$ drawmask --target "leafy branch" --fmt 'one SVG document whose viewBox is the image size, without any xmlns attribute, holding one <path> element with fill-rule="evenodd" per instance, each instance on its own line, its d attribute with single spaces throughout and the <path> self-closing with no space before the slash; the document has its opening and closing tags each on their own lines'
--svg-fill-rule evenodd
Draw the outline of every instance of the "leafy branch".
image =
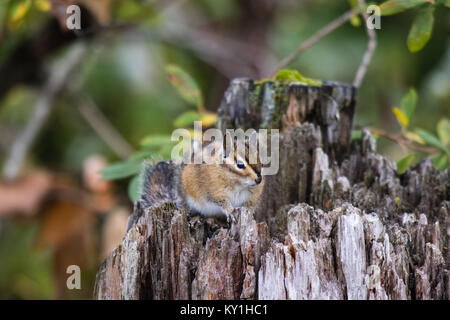
<svg viewBox="0 0 450 320">
<path fill-rule="evenodd" d="M 387 132 L 381 129 L 371 127 L 369 130 L 376 135 L 381 136 L 395 142 L 405 151 L 412 150 L 425 153 L 431 156 L 432 162 L 437 169 L 443 170 L 450 167 L 450 121 L 446 118 L 440 120 L 437 125 L 437 136 L 423 129 L 415 127 L 411 130 L 411 121 L 415 112 L 418 98 L 416 91 L 411 88 L 403 97 L 399 107 L 394 106 L 392 110 L 401 128 L 400 132 L 394 133 Z M 412 153 L 397 162 L 398 171 L 402 173 L 411 165 L 416 157 L 416 153 Z"/>
<path fill-rule="evenodd" d="M 417 52 L 424 48 L 424 47 L 431 37 L 434 21 L 434 11 L 437 5 L 443 5 L 450 8 L 450 0 L 390 0 L 380 4 L 381 16 L 387 16 L 394 15 L 409 10 L 417 10 L 417 14 L 412 23 L 407 39 L 407 46 L 410 52 Z"/>
</svg>

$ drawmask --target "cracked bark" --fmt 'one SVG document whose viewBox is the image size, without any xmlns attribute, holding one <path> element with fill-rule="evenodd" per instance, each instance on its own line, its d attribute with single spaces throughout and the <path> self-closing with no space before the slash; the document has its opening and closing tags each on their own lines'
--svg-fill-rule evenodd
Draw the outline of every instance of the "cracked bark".
<svg viewBox="0 0 450 320">
<path fill-rule="evenodd" d="M 449 222 L 449 172 L 436 171 L 427 158 L 401 175 L 396 172 L 396 164 L 375 152 L 375 140 L 365 129 L 360 140 L 350 141 L 352 123 L 356 100 L 356 89 L 347 85 L 326 81 L 321 88 L 298 84 L 256 83 L 246 79 L 232 80 L 219 109 L 218 128 L 280 128 L 280 169 L 277 175 L 268 177 L 260 204 L 256 210 L 238 209 L 237 222 L 229 230 L 221 228 L 207 220 L 188 217 L 186 210 L 169 201 L 147 208 L 137 205 L 134 213 L 136 220 L 120 245 L 102 264 L 98 273 L 94 296 L 98 299 L 450 299 L 448 250 L 450 229 Z M 172 165 L 166 170 L 177 170 Z"/>
</svg>

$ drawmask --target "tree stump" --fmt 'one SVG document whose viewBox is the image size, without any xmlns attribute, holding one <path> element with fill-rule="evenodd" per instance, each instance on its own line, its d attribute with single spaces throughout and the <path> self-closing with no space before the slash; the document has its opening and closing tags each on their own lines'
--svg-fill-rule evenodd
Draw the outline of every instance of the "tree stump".
<svg viewBox="0 0 450 320">
<path fill-rule="evenodd" d="M 166 201 L 147 208 L 138 201 L 133 216 L 136 221 L 125 236 L 123 241 L 103 263 L 98 271 L 94 295 L 95 299 L 449 299 L 450 292 L 448 251 L 450 230 L 449 171 L 438 172 L 427 158 L 401 175 L 397 173 L 395 163 L 375 152 L 375 139 L 364 129 L 361 139 L 351 141 L 351 130 L 356 101 L 356 89 L 348 85 L 325 81 L 321 87 L 309 86 L 299 83 L 254 82 L 248 79 L 236 79 L 231 82 L 219 109 L 218 128 L 280 128 L 280 168 L 278 174 L 267 177 L 261 201 L 256 210 L 239 209 L 236 222 L 228 229 L 222 228 L 205 219 L 191 218 L 185 208 L 178 207 L 175 201 Z M 167 173 L 178 168 L 171 163 L 166 166 Z"/>
</svg>

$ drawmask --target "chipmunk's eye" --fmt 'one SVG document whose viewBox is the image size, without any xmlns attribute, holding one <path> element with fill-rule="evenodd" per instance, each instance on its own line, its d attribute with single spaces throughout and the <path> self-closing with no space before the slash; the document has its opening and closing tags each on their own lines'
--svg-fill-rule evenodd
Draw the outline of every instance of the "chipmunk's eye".
<svg viewBox="0 0 450 320">
<path fill-rule="evenodd" d="M 245 164 L 242 162 L 237 162 L 237 167 L 240 169 L 244 169 L 245 168 Z"/>
</svg>

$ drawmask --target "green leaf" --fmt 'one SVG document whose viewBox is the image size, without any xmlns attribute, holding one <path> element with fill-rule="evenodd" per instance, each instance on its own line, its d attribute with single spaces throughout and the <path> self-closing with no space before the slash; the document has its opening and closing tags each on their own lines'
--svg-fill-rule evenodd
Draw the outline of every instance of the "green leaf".
<svg viewBox="0 0 450 320">
<path fill-rule="evenodd" d="M 199 120 L 202 118 L 202 114 L 198 112 L 194 111 L 188 111 L 183 113 L 175 119 L 174 124 L 175 127 L 179 128 L 183 127 L 192 126 L 194 122 Z"/>
<path fill-rule="evenodd" d="M 432 162 L 436 169 L 441 170 L 445 170 L 448 166 L 449 168 L 449 158 L 445 153 L 441 153 L 441 154 L 436 155 L 431 158 L 432 160 Z"/>
<path fill-rule="evenodd" d="M 406 131 L 402 134 L 409 140 L 415 142 L 419 144 L 425 144 L 425 142 L 417 133 L 409 131 Z"/>
<path fill-rule="evenodd" d="M 130 199 L 133 203 L 137 201 L 139 199 L 140 195 L 140 180 L 139 175 L 137 175 L 131 179 L 128 185 L 128 195 Z"/>
<path fill-rule="evenodd" d="M 446 153 L 446 154 L 450 156 L 450 149 L 445 146 L 437 137 L 430 133 L 426 131 L 421 129 L 417 129 L 416 131 L 421 138 L 429 145 L 439 149 L 440 150 Z"/>
<path fill-rule="evenodd" d="M 416 52 L 422 49 L 428 41 L 430 39 L 433 27 L 434 19 L 434 7 L 430 6 L 424 9 L 420 10 L 414 20 L 409 33 L 407 41 L 408 48 L 410 52 Z"/>
<path fill-rule="evenodd" d="M 411 164 L 413 161 L 415 157 L 415 155 L 416 154 L 412 153 L 398 161 L 397 164 L 397 170 L 400 174 L 404 173 Z"/>
<path fill-rule="evenodd" d="M 429 0 L 390 0 L 385 2 L 380 5 L 381 15 L 384 16 L 396 14 L 423 4 L 429 2 Z"/>
<path fill-rule="evenodd" d="M 140 172 L 141 166 L 141 162 L 135 161 L 127 161 L 123 162 L 119 162 L 109 166 L 102 169 L 101 172 L 103 176 L 103 180 L 115 180 L 129 177 L 136 174 Z"/>
<path fill-rule="evenodd" d="M 152 149 L 157 149 L 165 145 L 174 143 L 171 139 L 171 135 L 158 135 L 154 134 L 156 135 L 151 135 L 146 137 L 141 141 L 141 145 L 147 148 Z"/>
<path fill-rule="evenodd" d="M 450 122 L 449 120 L 445 118 L 440 120 L 437 125 L 437 130 L 438 136 L 440 140 L 443 144 L 447 146 L 449 143 L 450 145 Z"/>
<path fill-rule="evenodd" d="M 144 160 L 144 159 L 157 157 L 158 154 L 154 151 L 147 151 L 143 150 L 145 151 L 139 151 L 130 156 L 129 160 L 134 161 L 139 160 Z"/>
<path fill-rule="evenodd" d="M 199 88 L 197 84 L 191 76 L 178 66 L 174 65 L 166 65 L 166 71 L 168 78 L 170 82 L 177 90 L 183 99 L 187 102 L 196 106 L 199 111 L 204 110 L 203 97 Z"/>
<path fill-rule="evenodd" d="M 401 101 L 401 109 L 407 117 L 408 119 L 409 124 L 415 111 L 416 106 L 417 102 L 417 94 L 414 88 L 411 88 L 407 94 L 403 96 L 402 100 Z"/>
</svg>

